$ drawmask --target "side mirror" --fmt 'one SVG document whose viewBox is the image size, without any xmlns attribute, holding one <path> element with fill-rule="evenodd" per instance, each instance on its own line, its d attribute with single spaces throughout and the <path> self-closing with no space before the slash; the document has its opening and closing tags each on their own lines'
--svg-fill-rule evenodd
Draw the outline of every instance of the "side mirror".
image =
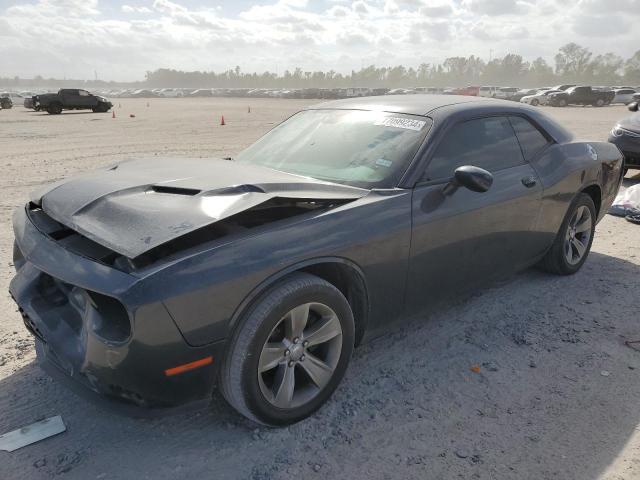
<svg viewBox="0 0 640 480">
<path fill-rule="evenodd" d="M 635 101 L 637 102 L 633 102 L 628 105 L 628 110 L 632 112 L 638 112 L 639 110 L 639 102 Z"/>
<path fill-rule="evenodd" d="M 491 173 L 481 168 L 473 166 L 461 166 L 455 170 L 453 178 L 445 187 L 443 193 L 449 195 L 455 192 L 460 187 L 464 187 L 472 191 L 482 193 L 487 191 L 491 186 L 493 182 L 493 177 Z"/>
</svg>

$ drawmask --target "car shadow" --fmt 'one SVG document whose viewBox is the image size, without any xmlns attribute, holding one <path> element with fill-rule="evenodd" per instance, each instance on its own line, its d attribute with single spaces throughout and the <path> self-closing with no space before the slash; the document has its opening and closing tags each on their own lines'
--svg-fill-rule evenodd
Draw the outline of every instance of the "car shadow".
<svg viewBox="0 0 640 480">
<path fill-rule="evenodd" d="M 101 114 L 110 113 L 110 111 L 106 112 L 100 112 L 86 111 L 64 111 L 59 114 L 50 114 L 46 112 L 41 111 L 39 112 L 34 111 L 25 113 L 30 113 L 34 116 L 49 116 L 56 117 L 64 115 L 94 115 Z"/>
<path fill-rule="evenodd" d="M 638 170 L 633 170 L 628 172 L 626 176 L 623 179 L 622 186 L 626 188 L 637 184 L 640 182 L 640 171 Z"/>
<path fill-rule="evenodd" d="M 625 345 L 624 340 L 640 339 L 640 328 L 637 324 L 637 292 L 640 285 L 640 265 L 594 252 L 579 274 L 568 277 L 552 276 L 533 269 L 441 306 L 391 325 L 384 335 L 358 348 L 342 384 L 327 404 L 311 418 L 285 429 L 259 428 L 233 411 L 217 393 L 205 411 L 153 419 L 134 419 L 113 414 L 84 401 L 53 381 L 33 361 L 0 381 L 0 432 L 11 430 L 60 413 L 69 429 L 60 435 L 12 453 L 0 451 L 0 478 L 47 478 L 64 473 L 66 478 L 217 478 L 290 478 L 298 474 L 311 478 L 494 478 L 595 480 L 618 461 L 640 422 L 640 352 Z"/>
</svg>

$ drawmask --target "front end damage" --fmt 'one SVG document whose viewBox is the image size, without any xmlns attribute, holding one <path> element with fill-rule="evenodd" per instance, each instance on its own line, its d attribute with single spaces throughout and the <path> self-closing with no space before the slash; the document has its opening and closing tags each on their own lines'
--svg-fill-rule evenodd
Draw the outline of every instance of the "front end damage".
<svg viewBox="0 0 640 480">
<path fill-rule="evenodd" d="M 27 329 L 35 336 L 39 361 L 47 372 L 66 381 L 74 390 L 112 400 L 124 410 L 131 406 L 157 411 L 196 402 L 206 403 L 211 397 L 224 345 L 229 314 L 240 302 L 206 313 L 220 334 L 208 335 L 207 328 L 187 331 L 167 306 L 167 301 L 188 297 L 191 290 L 207 289 L 208 295 L 229 299 L 215 283 L 223 281 L 220 276 L 200 276 L 197 283 L 186 282 L 179 267 L 189 259 L 202 254 L 216 257 L 216 248 L 293 221 L 313 217 L 365 195 L 363 190 L 304 181 L 293 183 L 273 172 L 269 182 L 234 184 L 231 178 L 208 181 L 197 174 L 192 178 L 176 178 L 175 167 L 156 166 L 156 183 L 141 182 L 153 166 L 134 162 L 49 187 L 16 212 L 14 219 L 15 242 L 14 262 L 17 272 L 10 285 L 10 293 L 18 305 Z M 182 313 L 203 314 L 198 304 L 191 303 Z M 211 165 L 201 161 L 194 165 L 211 169 Z M 204 189 L 203 183 L 213 183 L 215 188 Z M 252 273 L 238 270 L 235 275 Z M 222 162 L 220 171 L 230 162 Z M 243 287 L 252 288 L 246 280 Z"/>
<path fill-rule="evenodd" d="M 179 375 L 167 375 L 167 370 L 205 358 L 219 359 L 220 343 L 196 348 L 188 345 L 164 307 L 161 303 L 139 304 L 129 293 L 137 278 L 67 250 L 37 230 L 26 210 L 20 209 L 14 219 L 16 238 L 14 261 L 17 273 L 10 285 L 10 294 L 18 305 L 26 327 L 35 337 L 38 360 L 45 371 L 64 381 L 77 392 L 127 413 L 142 414 L 143 410 L 135 407 L 144 407 L 145 413 L 158 413 L 174 407 L 195 402 L 207 403 L 215 383 L 217 364 L 213 361 L 197 369 L 189 370 Z"/>
</svg>

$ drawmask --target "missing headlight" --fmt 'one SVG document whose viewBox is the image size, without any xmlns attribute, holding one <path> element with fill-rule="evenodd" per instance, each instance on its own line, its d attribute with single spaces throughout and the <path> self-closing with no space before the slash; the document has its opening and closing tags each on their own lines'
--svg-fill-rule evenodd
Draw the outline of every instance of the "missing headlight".
<svg viewBox="0 0 640 480">
<path fill-rule="evenodd" d="M 87 324 L 97 336 L 109 342 L 123 342 L 127 340 L 131 333 L 131 325 L 128 313 L 122 304 L 116 299 L 91 291 L 87 291 L 91 304 L 93 308 L 89 309 L 89 315 L 87 319 Z"/>
</svg>

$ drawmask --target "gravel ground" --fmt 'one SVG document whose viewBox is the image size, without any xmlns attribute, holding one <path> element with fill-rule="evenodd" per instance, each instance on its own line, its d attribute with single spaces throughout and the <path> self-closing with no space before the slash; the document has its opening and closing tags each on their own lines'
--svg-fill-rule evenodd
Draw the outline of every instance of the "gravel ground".
<svg viewBox="0 0 640 480">
<path fill-rule="evenodd" d="M 625 346 L 624 341 L 640 339 L 637 302 L 640 289 L 640 227 L 608 215 L 598 226 L 592 254 L 580 273 L 565 279 L 530 270 L 424 314 L 393 324 L 387 335 L 358 348 L 343 383 L 331 400 L 313 418 L 284 429 L 257 428 L 232 411 L 217 394 L 208 410 L 160 419 L 136 420 L 109 414 L 75 396 L 46 376 L 36 365 L 33 344 L 7 291 L 11 275 L 11 213 L 37 185 L 137 155 L 231 156 L 266 130 L 310 101 L 257 99 L 171 99 L 116 101 L 116 120 L 110 114 L 74 113 L 53 116 L 16 109 L 0 112 L 0 313 L 0 433 L 61 413 L 69 431 L 12 453 L 0 451 L 0 479 L 171 479 L 175 478 L 258 479 L 312 478 L 387 479 L 636 479 L 640 477 L 640 352 Z M 614 121 L 627 113 L 623 107 L 550 109 L 546 110 L 583 138 L 604 140 Z M 640 181 L 628 175 L 626 186 Z M 228 125 L 219 126 L 223 114 Z"/>
</svg>

